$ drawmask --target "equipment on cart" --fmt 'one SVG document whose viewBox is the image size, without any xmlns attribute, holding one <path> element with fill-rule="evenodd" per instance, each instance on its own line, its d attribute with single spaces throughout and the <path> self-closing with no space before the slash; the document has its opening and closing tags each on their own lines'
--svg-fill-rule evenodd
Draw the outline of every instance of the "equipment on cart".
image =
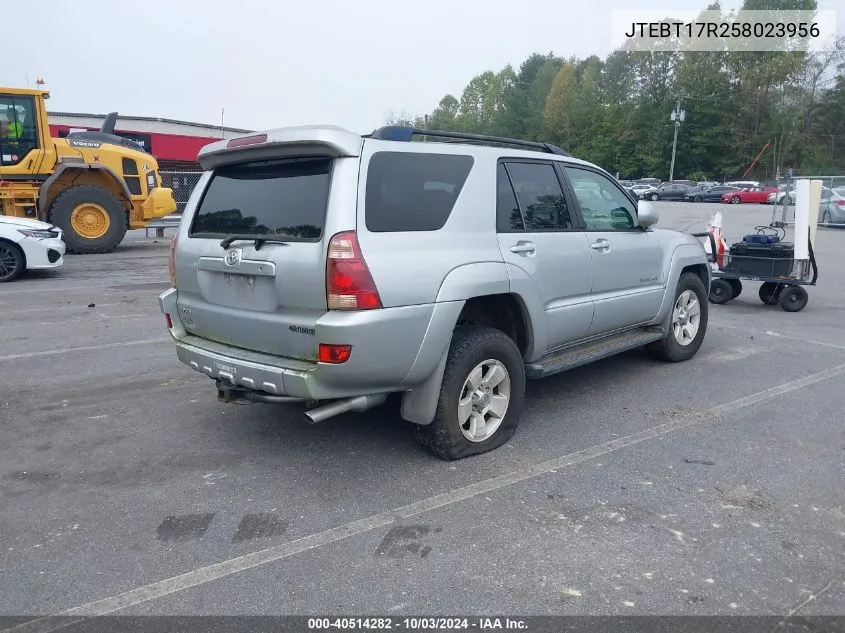
<svg viewBox="0 0 845 633">
<path fill-rule="evenodd" d="M 816 220 L 810 210 L 818 207 L 818 194 L 821 188 L 821 181 L 800 183 L 793 242 L 786 242 L 786 223 L 773 220 L 769 226 L 758 226 L 753 234 L 745 235 L 742 240 L 731 245 L 724 251 L 725 242 L 721 230 L 721 214 L 717 212 L 711 222 L 708 232 L 694 235 L 708 238 L 705 248 L 711 256 L 712 276 L 709 301 L 715 304 L 724 304 L 740 295 L 742 288 L 741 280 L 763 281 L 758 293 L 760 300 L 767 305 L 779 304 L 784 311 L 798 312 L 808 304 L 808 295 L 803 286 L 816 285 L 818 269 L 813 250 L 811 224 Z"/>
</svg>

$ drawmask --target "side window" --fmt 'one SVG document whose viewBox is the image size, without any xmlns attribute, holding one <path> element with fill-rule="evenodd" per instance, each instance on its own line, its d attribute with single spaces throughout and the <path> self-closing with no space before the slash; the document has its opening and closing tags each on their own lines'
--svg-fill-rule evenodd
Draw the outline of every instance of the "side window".
<svg viewBox="0 0 845 633">
<path fill-rule="evenodd" d="M 441 229 L 448 219 L 473 165 L 474 160 L 471 156 L 459 155 L 401 152 L 378 152 L 373 155 L 369 163 L 366 187 L 365 218 L 367 229 L 372 232 L 394 232 L 433 231 Z"/>
<path fill-rule="evenodd" d="M 0 95 L 0 165 L 16 165 L 23 161 L 28 154 L 39 146 L 34 103 L 34 98 L 30 96 L 8 95 Z"/>
<path fill-rule="evenodd" d="M 519 207 L 508 173 L 505 167 L 504 163 L 499 163 L 497 170 L 497 232 L 504 233 L 525 230 L 523 219 Z"/>
<path fill-rule="evenodd" d="M 506 168 L 513 186 L 525 231 L 563 230 L 572 228 L 571 215 L 554 168 L 551 164 L 537 163 L 507 162 Z"/>
<path fill-rule="evenodd" d="M 584 169 L 572 167 L 564 167 L 567 175 L 571 182 L 576 197 L 578 201 L 587 230 L 598 230 L 605 231 L 634 229 L 637 225 L 636 218 L 636 209 L 630 200 L 613 184 L 609 178 L 599 173 Z"/>
</svg>

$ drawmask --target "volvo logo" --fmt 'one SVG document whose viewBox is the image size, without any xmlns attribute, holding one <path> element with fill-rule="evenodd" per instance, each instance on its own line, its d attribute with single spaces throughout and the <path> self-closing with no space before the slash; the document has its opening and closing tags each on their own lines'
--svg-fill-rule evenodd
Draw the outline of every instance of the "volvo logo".
<svg viewBox="0 0 845 633">
<path fill-rule="evenodd" d="M 224 261 L 225 265 L 229 266 L 233 266 L 237 265 L 240 261 L 241 255 L 240 251 L 236 249 L 232 249 L 225 252 Z"/>
</svg>

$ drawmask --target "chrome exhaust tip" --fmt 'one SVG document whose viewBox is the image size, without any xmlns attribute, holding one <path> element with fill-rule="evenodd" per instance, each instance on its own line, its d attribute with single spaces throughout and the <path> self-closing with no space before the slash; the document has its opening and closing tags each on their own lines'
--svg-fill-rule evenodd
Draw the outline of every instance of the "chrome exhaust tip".
<svg viewBox="0 0 845 633">
<path fill-rule="evenodd" d="M 386 394 L 372 394 L 337 400 L 310 410 L 305 412 L 306 421 L 310 424 L 316 424 L 346 412 L 352 411 L 357 412 L 362 412 L 380 405 L 384 403 L 386 399 Z"/>
</svg>

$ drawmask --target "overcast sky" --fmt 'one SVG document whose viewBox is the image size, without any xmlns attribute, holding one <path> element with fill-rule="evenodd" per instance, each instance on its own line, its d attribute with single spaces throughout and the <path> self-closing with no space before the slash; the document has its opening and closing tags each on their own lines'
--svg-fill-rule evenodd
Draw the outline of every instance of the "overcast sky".
<svg viewBox="0 0 845 633">
<path fill-rule="evenodd" d="M 37 22 L 21 2 L 14 5 L 24 13 L 23 28 L 3 28 L 3 58 L 0 62 L 0 85 L 23 86 L 43 76 L 51 93 L 50 110 L 101 113 L 117 110 L 126 115 L 153 116 L 219 124 L 223 108 L 225 125 L 253 129 L 305 124 L 338 124 L 361 133 L 382 125 L 388 112 L 422 114 L 432 110 L 447 92 L 459 97 L 464 86 L 474 75 L 511 64 L 516 68 L 530 53 L 551 51 L 564 57 L 609 54 L 612 9 L 704 9 L 708 0 L 378 0 L 296 0 L 223 2 L 219 0 L 81 0 L 71 3 L 58 0 L 40 0 Z M 845 4 L 840 0 L 819 0 L 819 9 L 837 9 L 838 33 L 844 35 Z M 726 0 L 722 8 L 739 8 L 742 0 Z M 32 39 L 36 34 L 44 37 L 36 46 Z"/>
</svg>

